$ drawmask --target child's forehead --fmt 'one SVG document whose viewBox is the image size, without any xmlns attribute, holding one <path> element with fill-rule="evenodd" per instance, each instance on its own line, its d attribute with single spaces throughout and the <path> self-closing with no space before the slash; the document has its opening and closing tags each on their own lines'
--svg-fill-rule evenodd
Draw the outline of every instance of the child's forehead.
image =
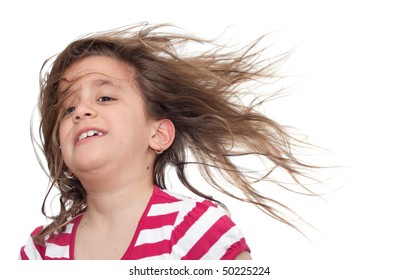
<svg viewBox="0 0 398 280">
<path fill-rule="evenodd" d="M 122 80 L 127 78 L 131 78 L 131 76 L 134 72 L 132 67 L 127 63 L 110 57 L 104 56 L 90 56 L 82 59 L 74 63 L 66 70 L 62 76 L 64 80 L 70 81 L 78 79 L 81 77 L 89 75 L 101 75 L 111 77 Z"/>
<path fill-rule="evenodd" d="M 99 56 L 91 56 L 80 60 L 71 65 L 63 74 L 60 83 L 61 91 L 70 90 L 74 87 L 78 86 L 81 82 L 88 82 L 95 86 L 102 86 L 104 85 L 117 86 L 121 83 L 126 82 L 130 83 L 134 81 L 134 70 L 130 65 L 121 61 L 109 57 Z"/>
<path fill-rule="evenodd" d="M 78 93 L 82 88 L 84 84 L 86 87 L 87 85 L 93 88 L 113 88 L 122 89 L 122 85 L 117 81 L 119 80 L 112 77 L 95 74 L 88 74 L 71 81 L 65 79 L 61 80 L 60 85 L 60 92 L 64 92 L 68 94 Z"/>
</svg>

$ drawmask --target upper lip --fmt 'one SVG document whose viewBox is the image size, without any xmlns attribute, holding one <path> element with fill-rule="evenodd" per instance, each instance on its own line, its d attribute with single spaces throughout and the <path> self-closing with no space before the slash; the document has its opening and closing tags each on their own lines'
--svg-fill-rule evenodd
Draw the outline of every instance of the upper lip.
<svg viewBox="0 0 398 280">
<path fill-rule="evenodd" d="M 85 127 L 87 128 L 83 128 L 77 131 L 77 133 L 75 135 L 75 143 L 77 143 L 80 139 L 79 140 L 80 136 L 84 133 L 89 133 L 91 131 L 97 132 L 101 133 L 105 135 L 106 134 L 106 130 L 105 132 L 104 130 L 97 127 Z"/>
</svg>

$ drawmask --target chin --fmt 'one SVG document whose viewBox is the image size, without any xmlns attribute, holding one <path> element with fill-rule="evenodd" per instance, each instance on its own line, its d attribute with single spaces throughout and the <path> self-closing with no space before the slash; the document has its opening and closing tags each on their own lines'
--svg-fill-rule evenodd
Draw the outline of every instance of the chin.
<svg viewBox="0 0 398 280">
<path fill-rule="evenodd" d="M 74 170 L 76 170 L 75 174 L 76 173 L 85 172 L 89 172 L 94 171 L 100 169 L 105 166 L 106 166 L 108 161 L 105 160 L 105 159 L 97 157 L 88 157 L 90 158 L 85 158 L 81 160 L 77 161 L 79 162 L 75 164 L 75 166 Z"/>
</svg>

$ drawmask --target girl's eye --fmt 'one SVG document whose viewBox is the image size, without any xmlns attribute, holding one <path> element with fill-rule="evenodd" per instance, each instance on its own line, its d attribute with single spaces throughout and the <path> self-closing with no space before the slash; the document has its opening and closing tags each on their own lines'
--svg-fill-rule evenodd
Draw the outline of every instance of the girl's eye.
<svg viewBox="0 0 398 280">
<path fill-rule="evenodd" d="M 65 110 L 65 115 L 67 115 L 75 111 L 75 107 L 70 107 Z"/>
<path fill-rule="evenodd" d="M 101 102 L 107 102 L 115 100 L 111 97 L 105 96 L 101 97 L 97 100 Z"/>
</svg>

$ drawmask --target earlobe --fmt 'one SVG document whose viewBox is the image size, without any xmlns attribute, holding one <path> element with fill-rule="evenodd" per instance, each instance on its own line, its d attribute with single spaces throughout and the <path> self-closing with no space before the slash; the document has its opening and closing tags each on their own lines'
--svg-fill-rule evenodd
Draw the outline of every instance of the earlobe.
<svg viewBox="0 0 398 280">
<path fill-rule="evenodd" d="M 156 122 L 154 128 L 154 132 L 151 137 L 150 142 L 150 148 L 156 152 L 157 154 L 161 154 L 171 146 L 174 140 L 175 134 L 175 129 L 174 125 L 172 121 L 168 119 L 163 119 Z"/>
</svg>

